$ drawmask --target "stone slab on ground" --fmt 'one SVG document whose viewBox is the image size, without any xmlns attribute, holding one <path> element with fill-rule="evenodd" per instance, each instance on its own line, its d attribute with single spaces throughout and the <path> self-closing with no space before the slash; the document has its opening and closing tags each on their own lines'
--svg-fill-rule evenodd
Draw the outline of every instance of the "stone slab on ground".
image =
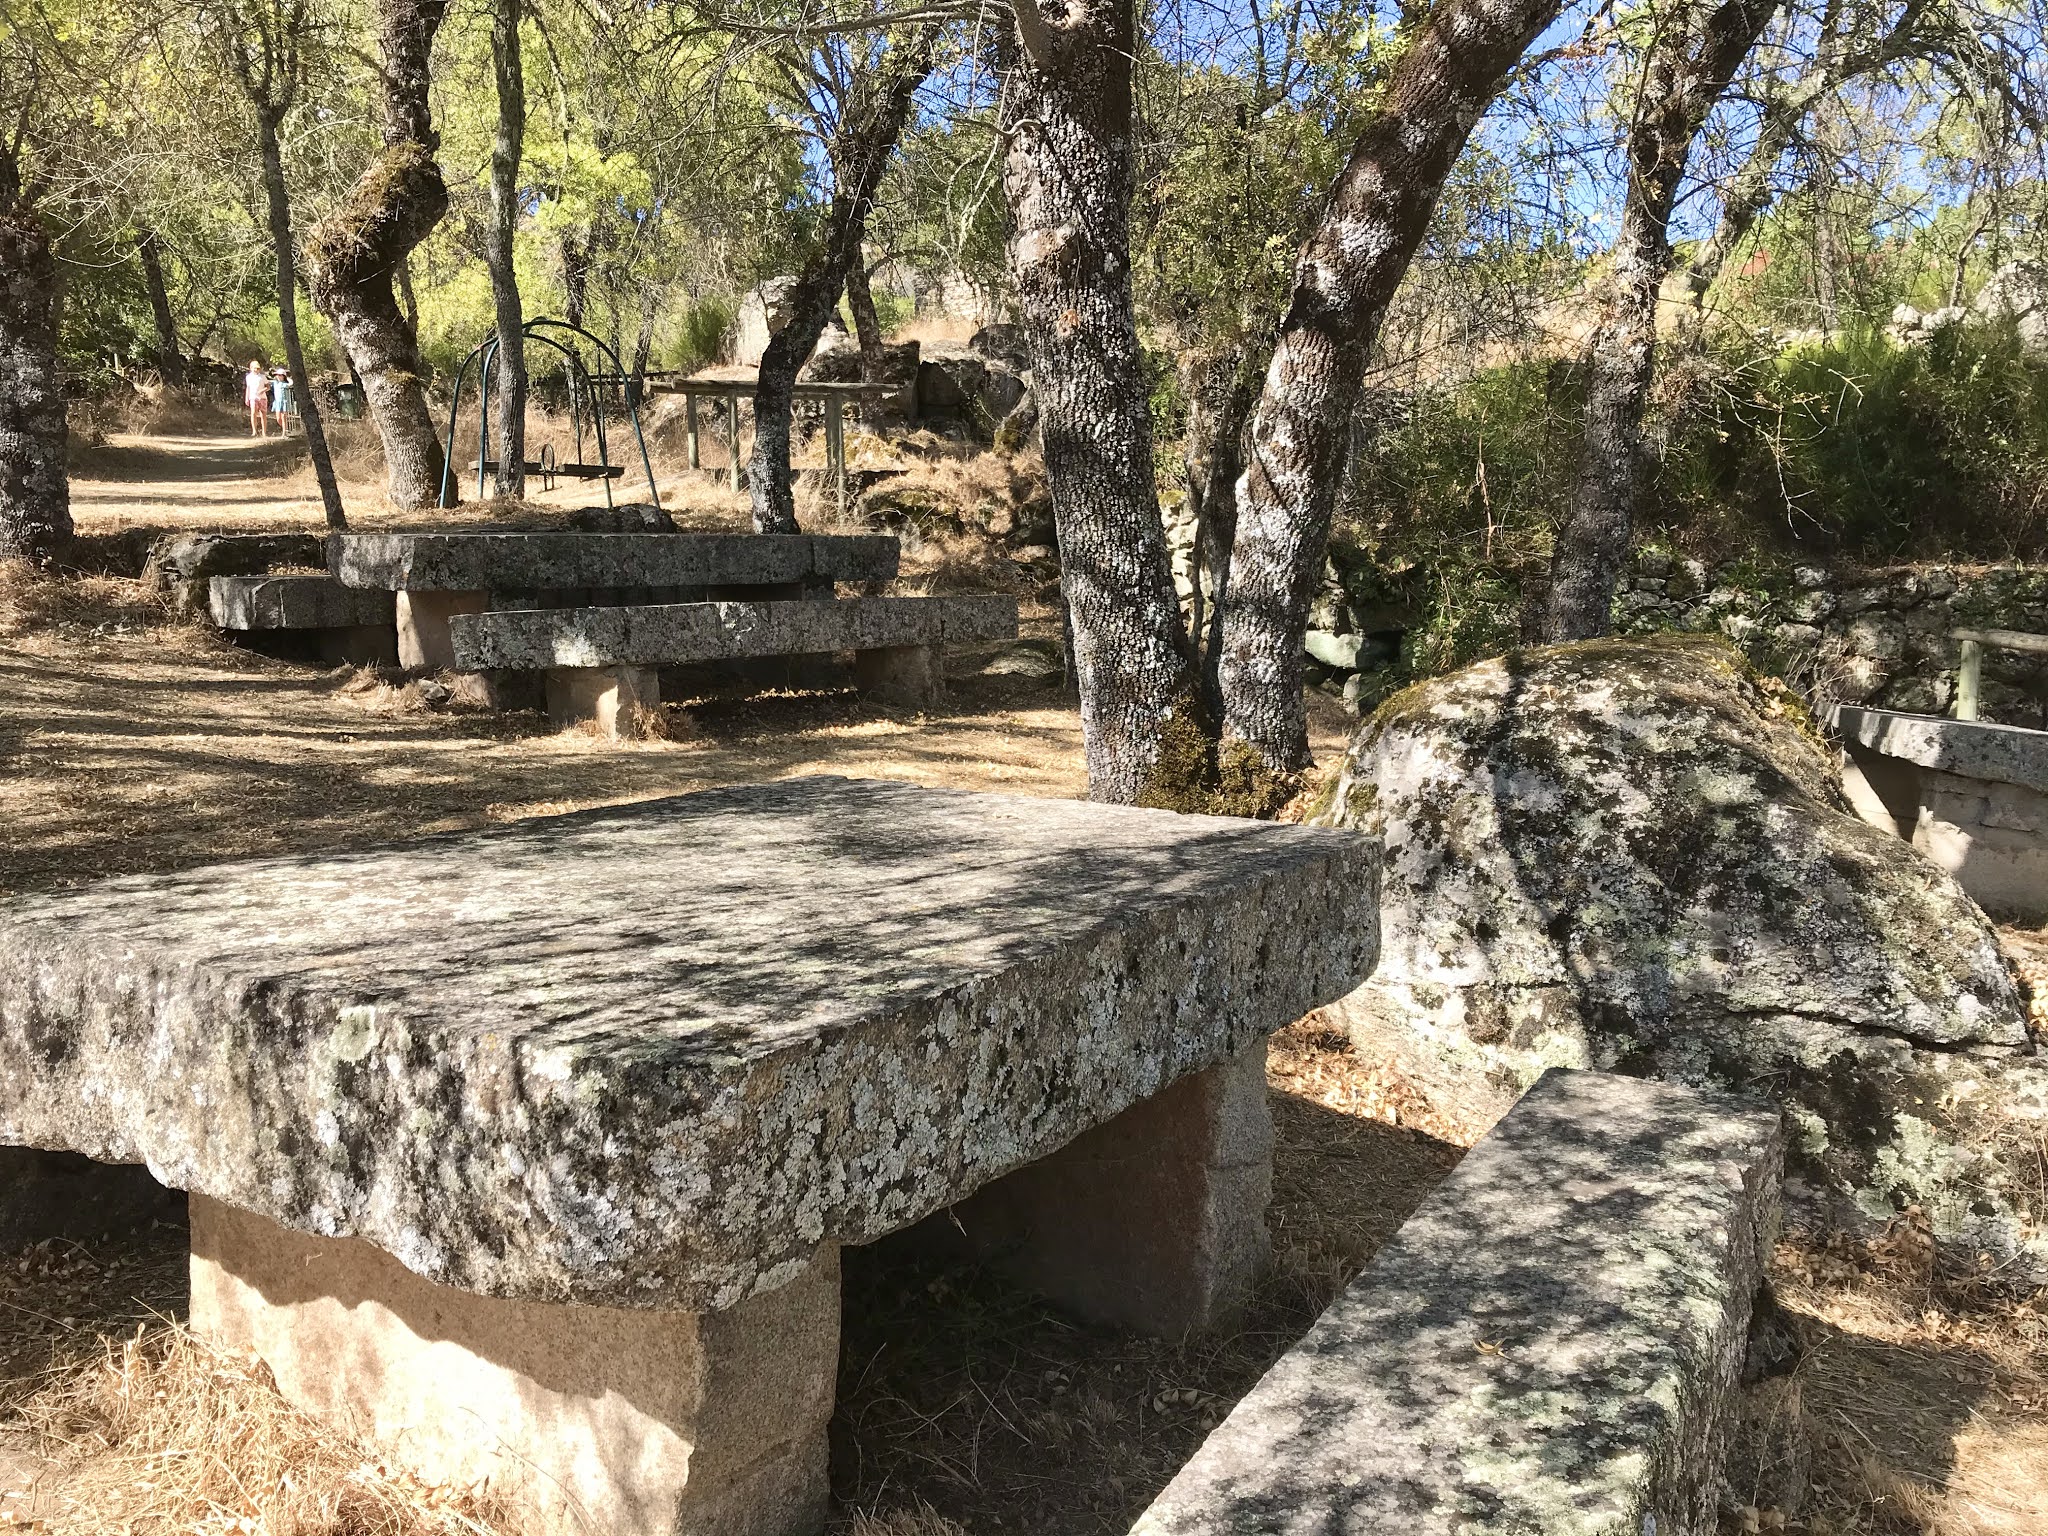
<svg viewBox="0 0 2048 1536">
<path fill-rule="evenodd" d="M 1987 912 L 2032 925 L 2048 919 L 2048 731 L 1839 705 L 1830 718 L 1842 738 L 1842 783 L 1846 798 L 1864 820 L 1906 838 L 1918 852 L 1949 873 Z"/>
<path fill-rule="evenodd" d="M 2012 784 L 2048 794 L 2048 732 L 1981 721 L 1967 721 L 1844 705 L 1832 710 L 1829 723 L 1848 741 L 1890 758 L 1960 777 Z"/>
<path fill-rule="evenodd" d="M 456 663 L 462 670 L 665 666 L 754 657 L 974 642 L 1015 637 L 1019 618 L 1015 599 L 988 596 L 854 598 L 830 601 L 713 602 L 626 607 L 496 612 L 465 615 L 450 620 Z"/>
<path fill-rule="evenodd" d="M 212 577 L 209 584 L 209 608 L 214 624 L 224 629 L 243 631 L 281 629 L 326 629 L 396 624 L 396 594 L 384 590 L 348 588 L 331 576 L 305 574 L 276 576 L 229 575 Z"/>
<path fill-rule="evenodd" d="M 0 905 L 0 1140 L 147 1164 L 159 1179 L 314 1234 L 366 1238 L 424 1277 L 489 1296 L 692 1310 L 726 1308 L 792 1278 L 826 1242 L 862 1242 L 911 1224 L 1353 988 L 1377 953 L 1377 844 L 1360 834 L 822 777 L 714 791 L 355 852 L 272 859 L 118 881 Z"/>
<path fill-rule="evenodd" d="M 329 569 L 347 586 L 417 591 L 532 591 L 559 588 L 661 587 L 706 584 L 757 586 L 817 581 L 865 582 L 894 579 L 898 571 L 899 547 L 895 537 L 880 535 L 798 535 L 547 532 L 535 533 L 340 534 L 329 541 Z"/>
<path fill-rule="evenodd" d="M 249 534 L 183 533 L 160 539 L 150 550 L 148 567 L 161 591 L 178 612 L 199 612 L 207 607 L 210 579 L 218 576 L 262 574 L 282 567 L 317 567 L 327 562 L 325 535 L 294 533 Z"/>
<path fill-rule="evenodd" d="M 1613 1076 L 1551 1071 L 1464 1160 L 1291 1352 L 1245 1397 L 1134 1527 L 1134 1536 L 1510 1536 L 1704 1536 L 1716 1530 L 1721 1460 L 1755 1297 L 1774 1237 L 1784 1140 L 1779 1114 L 1746 1101 Z"/>
</svg>

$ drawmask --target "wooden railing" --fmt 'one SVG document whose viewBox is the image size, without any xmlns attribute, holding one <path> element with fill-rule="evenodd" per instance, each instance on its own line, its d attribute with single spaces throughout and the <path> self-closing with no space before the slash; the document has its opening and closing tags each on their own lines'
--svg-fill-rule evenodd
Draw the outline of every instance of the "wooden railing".
<svg viewBox="0 0 2048 1536">
<path fill-rule="evenodd" d="M 1961 644 L 1952 717 L 1959 720 L 1976 720 L 1978 716 L 1983 656 L 1986 647 L 1996 649 L 2048 656 L 2048 636 L 2004 629 L 1955 629 L 1950 636 Z"/>
</svg>

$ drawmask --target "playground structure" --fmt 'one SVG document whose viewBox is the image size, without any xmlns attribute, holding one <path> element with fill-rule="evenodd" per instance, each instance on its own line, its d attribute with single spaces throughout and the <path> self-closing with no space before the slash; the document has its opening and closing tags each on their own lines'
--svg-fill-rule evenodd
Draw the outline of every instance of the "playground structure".
<svg viewBox="0 0 2048 1536">
<path fill-rule="evenodd" d="M 614 504 L 611 482 L 624 476 L 627 465 L 610 461 L 603 401 L 595 380 L 624 374 L 617 354 L 599 338 L 581 326 L 544 316 L 525 321 L 521 333 L 527 343 L 537 342 L 558 352 L 564 360 L 575 443 L 575 459 L 560 462 L 551 445 L 544 445 L 538 457 L 524 461 L 525 473 L 541 476 L 544 489 L 552 490 L 557 479 L 600 480 L 604 486 L 607 507 Z M 451 453 L 443 468 L 441 499 L 445 505 L 452 487 L 452 453 L 465 380 L 475 364 L 478 378 L 479 420 L 475 463 L 478 499 L 485 498 L 485 476 L 499 467 L 491 455 L 490 405 L 493 370 L 498 364 L 500 338 L 494 333 L 470 353 L 458 370 L 451 396 L 448 435 Z M 651 503 L 659 508 L 660 500 L 633 391 L 620 396 L 638 447 Z M 594 373 L 575 344 L 557 339 L 557 331 L 588 344 L 608 368 Z M 586 407 L 597 457 L 594 462 L 584 459 Z"/>
</svg>

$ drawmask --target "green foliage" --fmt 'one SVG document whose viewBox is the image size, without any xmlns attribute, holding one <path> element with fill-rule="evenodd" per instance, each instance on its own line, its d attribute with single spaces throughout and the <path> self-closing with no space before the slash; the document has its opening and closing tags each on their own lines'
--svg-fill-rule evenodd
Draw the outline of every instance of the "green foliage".
<svg viewBox="0 0 2048 1536">
<path fill-rule="evenodd" d="M 2037 555 L 2048 546 L 2048 360 L 2028 354 L 2013 322 L 1975 320 L 1944 328 L 1923 345 L 1902 345 L 1870 327 L 1766 356 L 1723 355 L 1672 423 L 1656 509 L 1673 529 L 1731 537 L 1745 522 L 1762 546 L 1807 547 L 1873 562 L 1902 557 L 2002 558 Z"/>
<path fill-rule="evenodd" d="M 657 336 L 654 365 L 662 368 L 695 371 L 714 362 L 736 317 L 737 306 L 725 298 L 715 295 L 687 301 L 673 314 L 667 327 Z"/>
<path fill-rule="evenodd" d="M 1189 341 L 1214 348 L 1233 344 L 1276 316 L 1289 286 L 1299 244 L 1348 154 L 1360 115 L 1385 76 L 1392 50 L 1378 45 L 1371 9 L 1341 3 L 1292 37 L 1286 62 L 1269 65 L 1274 76 L 1182 65 L 1150 53 L 1139 60 L 1142 127 L 1139 190 L 1133 213 L 1136 288 L 1141 309 Z"/>
</svg>

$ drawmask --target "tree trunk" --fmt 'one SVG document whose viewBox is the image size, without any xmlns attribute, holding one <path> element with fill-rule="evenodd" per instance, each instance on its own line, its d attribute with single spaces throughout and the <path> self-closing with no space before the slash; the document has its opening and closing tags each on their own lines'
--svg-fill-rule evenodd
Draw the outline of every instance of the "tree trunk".
<svg viewBox="0 0 2048 1536">
<path fill-rule="evenodd" d="M 1009 260 L 1029 351 L 1062 563 L 1062 585 L 1071 620 L 1071 662 L 1079 687 L 1091 799 L 1192 808 L 1204 802 L 1209 754 L 1155 489 L 1149 391 L 1133 312 L 1129 210 L 1134 180 L 1132 75 L 1136 25 L 1132 0 L 1071 0 L 1052 18 L 1033 0 L 1019 0 L 1016 35 L 1003 37 L 1008 108 L 1005 188 L 1012 219 Z"/>
<path fill-rule="evenodd" d="M 912 110 L 916 90 L 932 68 L 940 24 L 924 23 L 889 42 L 878 69 L 863 77 L 845 108 L 831 147 L 835 188 L 823 235 L 794 282 L 787 324 L 770 338 L 759 367 L 754 403 L 755 439 L 748 469 L 753 524 L 758 533 L 797 533 L 790 460 L 793 390 L 800 370 L 815 347 L 845 285 L 848 271 L 860 261 L 863 235 L 874 196 Z"/>
<path fill-rule="evenodd" d="M 1431 12 L 1395 66 L 1382 107 L 1363 128 L 1323 213 L 1299 254 L 1294 287 L 1250 429 L 1249 462 L 1238 488 L 1238 514 L 1219 670 L 1225 717 L 1218 764 L 1227 796 L 1262 810 L 1284 801 L 1309 758 L 1302 692 L 1302 649 L 1310 602 L 1319 583 L 1354 404 L 1371 347 L 1395 290 L 1426 230 L 1445 178 L 1477 120 L 1536 34 L 1556 16 L 1560 0 L 1447 0 Z"/>
<path fill-rule="evenodd" d="M 65 409 L 56 356 L 57 271 L 47 230 L 19 196 L 13 162 L 0 145 L 0 557 L 47 561 L 72 535 L 66 451 Z"/>
<path fill-rule="evenodd" d="M 1196 537 L 1192 630 L 1201 650 L 1203 705 L 1211 721 L 1223 717 L 1219 670 L 1225 609 L 1229 600 L 1230 559 L 1237 526 L 1236 483 L 1244 469 L 1244 432 L 1253 411 L 1271 333 L 1255 346 L 1248 341 L 1222 352 L 1190 357 L 1184 371 L 1189 414 L 1185 445 L 1187 491 Z"/>
<path fill-rule="evenodd" d="M 321 495 L 327 525 L 334 530 L 346 529 L 347 521 L 304 355 L 296 315 L 296 269 L 289 202 L 280 148 L 281 109 L 258 106 L 257 119 L 268 207 L 268 220 L 275 262 L 276 292 L 283 343 L 311 459 Z"/>
<path fill-rule="evenodd" d="M 339 206 L 307 239 L 307 264 L 312 294 L 361 378 L 384 447 L 392 502 L 407 510 L 436 505 L 443 485 L 443 452 L 426 399 L 416 334 L 396 301 L 393 274 L 446 213 L 449 196 L 434 155 L 439 143 L 428 111 L 432 42 L 446 10 L 446 0 L 377 0 L 384 115 L 383 150 Z"/>
<path fill-rule="evenodd" d="M 1669 220 L 1694 138 L 1777 8 L 1779 0 L 1699 0 L 1652 46 L 1628 139 L 1629 178 L 1619 237 L 1613 251 L 1601 318 L 1589 345 L 1586 420 L 1579 476 L 1571 508 L 1555 544 L 1542 635 L 1551 642 L 1590 638 L 1610 632 L 1613 589 L 1629 556 L 1642 456 L 1642 420 L 1654 367 L 1658 296 L 1670 267 Z"/>
<path fill-rule="evenodd" d="M 870 286 L 870 275 L 863 257 L 857 256 L 848 266 L 845 283 L 845 293 L 861 353 L 863 381 L 872 382 L 878 377 L 884 340 Z"/>
<path fill-rule="evenodd" d="M 523 311 L 514 262 L 514 239 L 518 215 L 518 174 L 522 154 L 525 117 L 524 84 L 520 42 L 521 0 L 497 0 L 493 14 L 492 51 L 499 114 L 491 152 L 491 218 L 487 249 L 498 339 L 497 370 L 498 459 L 494 487 L 499 498 L 523 498 L 525 491 L 525 427 L 527 376 L 524 354 Z"/>
<path fill-rule="evenodd" d="M 868 384 L 881 383 L 884 364 L 884 340 L 870 285 L 870 275 L 864 255 L 857 254 L 848 267 L 845 288 L 848 309 L 852 319 L 861 354 L 860 372 L 862 381 Z M 864 426 L 874 427 L 882 417 L 881 401 L 864 396 L 857 408 L 858 418 Z"/>
<path fill-rule="evenodd" d="M 584 327 L 587 308 L 591 242 L 587 240 L 579 242 L 573 234 L 565 234 L 560 238 L 559 245 L 564 293 L 564 316 L 569 325 Z"/>
<path fill-rule="evenodd" d="M 418 305 L 413 286 L 409 255 L 397 265 L 395 276 L 399 300 L 406 325 L 416 336 L 418 328 Z M 352 376 L 360 383 L 360 375 L 356 373 L 351 361 Z"/>
<path fill-rule="evenodd" d="M 165 383 L 175 388 L 185 383 L 184 361 L 180 348 L 162 265 L 159 240 L 153 231 L 145 231 L 138 243 L 138 258 L 143 272 L 157 338 L 157 367 Z"/>
</svg>

